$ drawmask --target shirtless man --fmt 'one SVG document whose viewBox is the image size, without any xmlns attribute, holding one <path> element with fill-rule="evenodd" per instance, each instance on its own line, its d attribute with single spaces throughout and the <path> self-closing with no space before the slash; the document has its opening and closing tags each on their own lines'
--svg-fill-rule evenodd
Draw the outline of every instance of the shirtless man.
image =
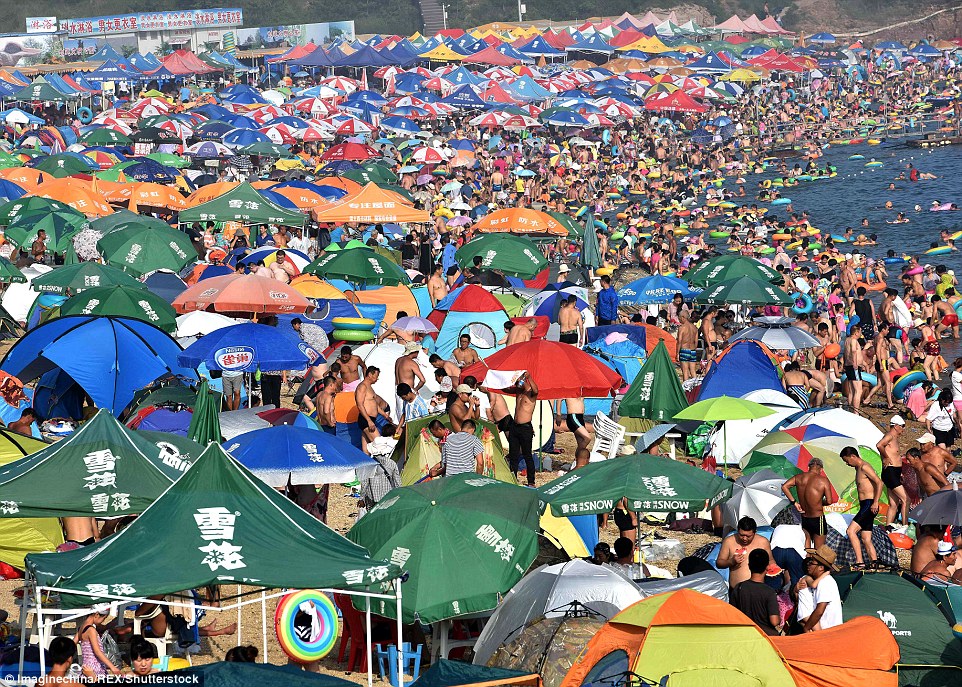
<svg viewBox="0 0 962 687">
<path fill-rule="evenodd" d="M 948 582 L 960 579 L 962 568 L 962 552 L 949 541 L 940 540 L 936 545 L 936 553 L 921 571 L 921 578 L 925 581 L 929 580 L 943 582 Z"/>
<path fill-rule="evenodd" d="M 317 418 L 322 430 L 329 434 L 336 434 L 335 399 L 337 392 L 337 381 L 333 376 L 328 376 L 323 379 L 323 387 L 320 393 L 316 398 L 316 402 Z"/>
<path fill-rule="evenodd" d="M 100 539 L 96 518 L 92 517 L 64 517 L 62 520 L 65 540 L 74 542 L 82 546 L 87 546 L 94 543 Z"/>
<path fill-rule="evenodd" d="M 856 560 L 856 568 L 864 568 L 865 564 L 862 552 L 863 544 L 869 558 L 869 564 L 874 565 L 877 561 L 877 554 L 871 539 L 875 516 L 879 509 L 879 500 L 882 488 L 882 481 L 871 466 L 860 457 L 856 448 L 849 445 L 840 452 L 840 456 L 845 464 L 855 469 L 855 479 L 860 507 L 858 512 L 848 528 L 846 533 L 852 546 Z"/>
<path fill-rule="evenodd" d="M 358 384 L 362 375 L 366 374 L 366 367 L 359 356 L 354 355 L 350 346 L 344 346 L 341 350 L 337 361 L 340 366 L 340 376 L 344 391 L 353 391 Z"/>
<path fill-rule="evenodd" d="M 839 280 L 842 287 L 842 295 L 850 303 L 854 299 L 857 280 L 852 260 L 847 260 L 842 265 Z"/>
<path fill-rule="evenodd" d="M 716 345 L 718 337 L 715 328 L 715 320 L 717 312 L 717 308 L 713 306 L 702 315 L 701 324 L 701 333 L 704 341 L 705 349 L 705 357 L 709 360 L 714 357 L 717 349 Z"/>
<path fill-rule="evenodd" d="M 748 565 L 748 554 L 755 549 L 761 549 L 765 551 L 771 556 L 771 550 L 769 542 L 766 538 L 757 534 L 757 523 L 752 517 L 741 517 L 737 524 L 737 531 L 731 536 L 725 538 L 722 542 L 716 561 L 716 568 L 729 568 L 729 585 L 732 589 L 742 582 L 750 578 L 751 574 Z"/>
<path fill-rule="evenodd" d="M 32 424 L 38 420 L 37 415 L 33 408 L 26 408 L 21 413 L 20 418 L 12 422 L 8 425 L 8 429 L 27 436 L 32 436 Z"/>
<path fill-rule="evenodd" d="M 824 472 L 824 464 L 821 459 L 813 457 L 809 460 L 808 470 L 792 477 L 782 485 L 782 492 L 802 515 L 802 528 L 806 535 L 805 548 L 817 548 L 826 542 L 827 529 L 824 514 L 824 508 L 832 503 L 832 486 Z M 792 486 L 796 489 L 799 500 L 795 501 L 791 493 Z"/>
<path fill-rule="evenodd" d="M 941 541 L 944 529 L 939 526 L 931 525 L 924 525 L 917 528 L 917 540 L 915 545 L 912 550 L 910 568 L 913 573 L 918 574 L 935 558 L 938 544 Z"/>
<path fill-rule="evenodd" d="M 584 322 L 581 314 L 577 307 L 577 296 L 570 295 L 564 302 L 564 306 L 560 309 L 558 319 L 560 327 L 560 333 L 559 342 L 577 345 L 582 340 L 584 331 Z"/>
<path fill-rule="evenodd" d="M 957 469 L 957 464 L 955 458 L 950 452 L 936 444 L 934 434 L 926 432 L 917 439 L 920 448 L 922 461 L 931 464 L 939 470 L 946 476 Z"/>
<path fill-rule="evenodd" d="M 359 413 L 357 423 L 362 432 L 362 449 L 367 453 L 367 445 L 378 436 L 379 426 L 391 420 L 383 406 L 378 401 L 378 396 L 372 386 L 378 381 L 380 370 L 374 366 L 366 368 L 364 377 L 357 386 L 355 390 L 355 400 Z"/>
<path fill-rule="evenodd" d="M 850 335 L 846 337 L 843 350 L 843 362 L 846 379 L 843 385 L 848 403 L 852 408 L 853 412 L 860 414 L 861 403 L 863 391 L 861 381 L 861 373 L 863 365 L 862 350 L 862 339 L 863 335 L 860 328 L 856 327 Z"/>
<path fill-rule="evenodd" d="M 566 428 L 574 434 L 577 446 L 575 454 L 575 468 L 583 467 L 588 464 L 590 453 L 588 448 L 592 440 L 592 436 L 588 429 L 584 416 L 585 408 L 584 398 L 564 398 L 568 414 L 565 419 Z"/>
<path fill-rule="evenodd" d="M 466 384 L 459 384 L 455 390 L 457 400 L 449 405 L 449 415 L 451 426 L 453 432 L 460 432 L 462 423 L 468 419 L 475 420 L 479 419 L 480 415 L 479 403 L 477 398 L 473 394 L 473 389 Z"/>
<path fill-rule="evenodd" d="M 478 353 L 470 346 L 471 341 L 469 334 L 463 334 L 459 336 L 458 347 L 454 349 L 453 356 L 459 368 L 463 368 L 480 361 Z"/>
<path fill-rule="evenodd" d="M 514 344 L 530 341 L 533 333 L 536 327 L 536 322 L 534 318 L 530 318 L 528 321 L 521 325 L 514 326 L 508 333 L 505 345 L 510 346 Z"/>
<path fill-rule="evenodd" d="M 442 267 L 442 263 L 436 263 L 427 282 L 427 286 L 432 305 L 436 305 L 448 295 L 449 291 L 447 284 L 443 276 Z"/>
<path fill-rule="evenodd" d="M 443 370 L 445 374 L 451 381 L 453 385 L 457 384 L 459 380 L 461 372 L 461 368 L 455 363 L 449 360 L 445 360 L 437 354 L 432 354 L 429 358 L 429 363 L 436 369 Z"/>
<path fill-rule="evenodd" d="M 532 423 L 533 414 L 537 403 L 539 390 L 536 384 L 529 374 L 525 373 L 515 386 L 516 400 L 515 416 L 508 433 L 508 459 L 510 468 L 517 479 L 520 461 L 524 460 L 526 468 L 527 485 L 533 487 L 535 483 L 535 472 L 533 456 L 533 447 L 534 431 Z"/>
<path fill-rule="evenodd" d="M 802 409 L 806 409 L 811 406 L 810 401 L 811 394 L 810 389 L 810 379 L 806 372 L 802 371 L 797 361 L 792 361 L 784 368 L 783 383 L 787 395 L 797 402 Z"/>
<path fill-rule="evenodd" d="M 905 458 L 908 465 L 916 471 L 923 498 L 931 495 L 947 485 L 948 481 L 942 471 L 933 464 L 923 461 L 919 449 L 914 448 L 907 450 Z"/>
<path fill-rule="evenodd" d="M 395 363 L 395 379 L 397 384 L 408 384 L 416 394 L 425 383 L 425 379 L 420 367 L 416 359 L 421 350 L 421 345 L 416 342 L 407 342 L 404 347 L 404 354 L 397 359 Z"/>
<path fill-rule="evenodd" d="M 678 311 L 679 326 L 676 334 L 678 350 L 678 355 L 684 382 L 697 376 L 697 368 L 698 356 L 697 349 L 698 329 L 691 323 L 689 311 L 685 310 Z"/>
<path fill-rule="evenodd" d="M 908 498 L 907 493 L 902 483 L 901 473 L 903 460 L 899 448 L 899 439 L 905 430 L 905 420 L 899 415 L 894 415 L 890 421 L 890 428 L 878 443 L 876 447 L 882 459 L 882 468 L 881 479 L 886 488 L 889 507 L 886 516 L 886 527 L 893 525 L 898 510 L 901 514 L 901 525 L 908 525 Z"/>
<path fill-rule="evenodd" d="M 408 342 L 417 340 L 417 333 L 395 327 L 398 320 L 408 317 L 407 313 L 403 311 L 399 311 L 395 323 L 390 326 L 381 334 L 377 338 L 376 343 L 380 343 L 385 339 L 393 336 L 399 343 L 403 344 Z"/>
</svg>

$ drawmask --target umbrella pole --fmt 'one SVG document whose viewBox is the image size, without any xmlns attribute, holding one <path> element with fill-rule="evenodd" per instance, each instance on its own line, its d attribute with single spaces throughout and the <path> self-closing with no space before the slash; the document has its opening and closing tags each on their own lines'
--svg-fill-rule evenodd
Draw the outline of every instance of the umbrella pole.
<svg viewBox="0 0 962 687">
<path fill-rule="evenodd" d="M 371 601 L 370 596 L 365 596 L 365 615 L 366 635 L 367 639 L 366 643 L 367 659 L 367 681 L 368 687 L 373 687 L 373 656 L 371 639 L 372 627 Z"/>
<path fill-rule="evenodd" d="M 262 635 L 263 657 L 262 662 L 267 664 L 268 660 L 267 625 L 266 602 L 266 591 L 261 591 L 261 613 Z"/>
<path fill-rule="evenodd" d="M 242 608 L 241 604 L 237 604 L 237 642 L 236 646 L 241 646 L 242 636 Z M 241 586 L 237 585 L 236 593 L 239 598 L 241 595 Z"/>
<path fill-rule="evenodd" d="M 394 581 L 396 592 L 396 611 L 397 633 L 397 655 L 398 687 L 404 687 L 404 666 L 405 658 L 402 650 L 403 646 L 402 598 L 401 581 L 399 578 Z"/>
</svg>

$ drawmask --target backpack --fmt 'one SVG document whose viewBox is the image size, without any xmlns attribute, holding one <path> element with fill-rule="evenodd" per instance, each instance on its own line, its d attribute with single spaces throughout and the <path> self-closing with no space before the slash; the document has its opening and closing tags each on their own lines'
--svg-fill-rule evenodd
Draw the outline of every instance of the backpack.
<svg viewBox="0 0 962 687">
<path fill-rule="evenodd" d="M 688 455 L 698 458 L 702 457 L 709 446 L 708 439 L 712 429 L 712 424 L 708 423 L 702 423 L 691 433 L 686 437 L 686 451 Z"/>
</svg>

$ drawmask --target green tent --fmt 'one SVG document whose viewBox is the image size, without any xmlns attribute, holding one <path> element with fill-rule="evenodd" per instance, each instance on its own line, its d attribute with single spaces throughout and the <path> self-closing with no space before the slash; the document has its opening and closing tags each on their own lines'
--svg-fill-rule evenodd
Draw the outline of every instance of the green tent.
<svg viewBox="0 0 962 687">
<path fill-rule="evenodd" d="M 393 490 L 353 526 L 347 537 L 372 551 L 372 556 L 386 558 L 399 565 L 409 576 L 404 586 L 403 622 L 431 622 L 492 609 L 523 575 L 538 553 L 539 495 L 535 490 L 508 484 L 473 473 L 463 473 Z M 396 618 L 394 605 L 380 600 L 374 606 L 375 613 Z"/>
<path fill-rule="evenodd" d="M 113 537 L 81 549 L 54 554 L 38 554 L 27 556 L 27 568 L 40 585 L 78 591 L 80 595 L 60 593 L 63 607 L 86 606 L 97 593 L 140 597 L 172 593 L 206 586 L 233 583 L 268 588 L 312 589 L 328 587 L 377 591 L 401 573 L 397 567 L 386 561 L 372 559 L 366 550 L 342 537 L 252 474 L 213 442 L 182 477 L 172 485 L 133 523 Z"/>
<path fill-rule="evenodd" d="M 418 680 L 418 687 L 461 687 L 489 685 L 530 685 L 534 687 L 541 683 L 541 677 L 536 673 L 529 673 L 504 668 L 470 664 L 465 662 L 441 658 L 431 664 L 430 668 L 422 673 Z"/>
<path fill-rule="evenodd" d="M 58 90 L 45 79 L 41 76 L 35 79 L 32 83 L 11 96 L 10 99 L 18 101 L 29 102 L 39 101 L 46 102 L 63 102 L 71 99 L 76 96 L 69 96 Z"/>
<path fill-rule="evenodd" d="M 181 473 L 161 460 L 158 447 L 124 427 L 106 410 L 100 410 L 92 419 L 84 424 L 70 437 L 0 469 L 0 517 L 93 516 L 104 518 L 142 513 Z"/>
<path fill-rule="evenodd" d="M 625 417 L 646 418 L 663 422 L 670 422 L 675 414 L 688 407 L 687 400 L 664 342 L 660 340 L 639 371 L 618 407 L 618 414 Z"/>
<path fill-rule="evenodd" d="M 393 457 L 400 467 L 402 485 L 407 486 L 417 483 L 424 479 L 432 467 L 440 462 L 440 447 L 427 428 L 435 418 L 450 429 L 450 417 L 446 414 L 429 416 L 407 421 L 404 441 L 397 444 Z M 477 420 L 476 436 L 480 439 L 484 448 L 485 475 L 511 484 L 517 483 L 505 459 L 505 452 L 501 443 L 499 431 L 495 424 L 482 420 Z"/>
<path fill-rule="evenodd" d="M 167 674 L 171 680 L 188 684 L 201 684 L 207 687 L 249 687 L 255 685 L 259 687 L 356 687 L 357 683 L 331 675 L 306 671 L 296 664 L 280 666 L 267 663 L 228 662 L 223 661 L 181 669 Z"/>
<path fill-rule="evenodd" d="M 243 182 L 223 195 L 210 201 L 182 211 L 179 216 L 179 221 L 184 224 L 213 221 L 214 222 L 234 221 L 246 224 L 271 224 L 295 227 L 303 227 L 307 217 L 302 213 L 281 207 L 266 199 L 248 182 Z"/>
<path fill-rule="evenodd" d="M 843 617 L 847 620 L 860 616 L 880 618 L 891 630 L 899 647 L 900 657 L 897 666 L 900 685 L 915 684 L 927 687 L 956 686 L 962 683 L 962 642 L 953 636 L 950 611 L 941 607 L 936 597 L 928 592 L 925 584 L 913 582 L 897 573 L 858 573 L 837 576 L 837 580 L 843 603 Z"/>
<path fill-rule="evenodd" d="M 221 432 L 221 428 L 219 416 L 222 402 L 222 394 L 209 388 L 208 380 L 204 378 L 199 386 L 188 432 L 188 437 L 199 444 L 205 445 L 211 442 L 221 443 L 223 439 Z"/>
</svg>

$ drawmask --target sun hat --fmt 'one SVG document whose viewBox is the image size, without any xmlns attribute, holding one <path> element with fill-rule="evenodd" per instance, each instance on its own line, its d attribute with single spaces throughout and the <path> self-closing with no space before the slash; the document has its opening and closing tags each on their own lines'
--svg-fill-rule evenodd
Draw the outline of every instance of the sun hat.
<svg viewBox="0 0 962 687">
<path fill-rule="evenodd" d="M 916 441 L 920 444 L 932 443 L 934 444 L 936 440 L 933 434 L 927 432 L 920 436 Z"/>
<path fill-rule="evenodd" d="M 421 344 L 412 341 L 405 343 L 404 348 L 404 352 L 406 355 L 421 350 Z"/>
<path fill-rule="evenodd" d="M 465 393 L 469 394 L 473 393 L 473 389 L 466 384 L 461 384 L 457 386 L 456 391 L 457 394 Z"/>
<path fill-rule="evenodd" d="M 824 544 L 815 549 L 807 548 L 805 551 L 807 557 L 815 560 L 824 565 L 830 570 L 836 570 L 835 564 L 836 556 L 835 552 L 829 547 Z"/>
</svg>

